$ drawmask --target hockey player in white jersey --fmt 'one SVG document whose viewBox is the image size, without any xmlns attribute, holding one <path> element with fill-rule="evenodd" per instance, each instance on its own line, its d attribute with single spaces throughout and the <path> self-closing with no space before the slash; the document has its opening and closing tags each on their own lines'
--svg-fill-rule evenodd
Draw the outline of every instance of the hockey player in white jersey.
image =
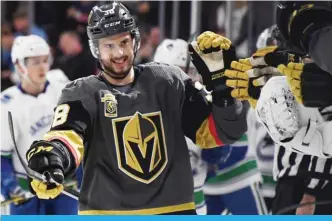
<svg viewBox="0 0 332 221">
<path fill-rule="evenodd" d="M 164 39 L 161 43 L 157 48 L 154 57 L 154 62 L 159 62 L 167 64 L 174 65 L 179 67 L 189 75 L 193 81 L 201 82 L 201 76 L 197 72 L 190 60 L 188 52 L 188 43 L 181 39 L 171 40 L 173 39 Z M 206 177 L 207 169 L 207 165 L 201 158 L 201 154 L 202 150 L 198 147 L 187 137 L 186 140 L 190 155 L 190 158 L 194 181 L 194 198 L 196 207 L 196 211 L 198 215 L 204 215 L 207 213 L 204 195 L 203 192 L 203 185 L 205 181 Z"/>
<path fill-rule="evenodd" d="M 63 75 L 58 75 L 57 71 L 49 74 L 50 62 L 50 49 L 46 41 L 39 37 L 34 35 L 16 37 L 13 44 L 11 57 L 16 71 L 21 76 L 21 82 L 19 85 L 10 87 L 1 93 L 1 193 L 7 199 L 15 199 L 15 204 L 11 204 L 10 209 L 10 214 L 77 214 L 77 201 L 66 196 L 62 195 L 50 201 L 40 200 L 29 192 L 29 184 L 27 180 L 26 172 L 23 167 L 14 148 L 9 130 L 8 119 L 8 111 L 12 111 L 15 133 L 15 137 L 21 156 L 25 156 L 27 150 L 32 142 L 41 138 L 49 129 L 52 123 L 53 115 L 53 109 L 56 105 L 62 89 L 67 82 Z"/>
</svg>

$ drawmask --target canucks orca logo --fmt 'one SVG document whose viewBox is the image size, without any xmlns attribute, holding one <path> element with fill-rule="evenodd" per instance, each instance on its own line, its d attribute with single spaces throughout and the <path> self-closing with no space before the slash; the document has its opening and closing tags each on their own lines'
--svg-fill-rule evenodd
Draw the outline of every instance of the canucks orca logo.
<svg viewBox="0 0 332 221">
<path fill-rule="evenodd" d="M 118 165 L 119 169 L 127 175 L 136 180 L 146 184 L 150 183 L 158 177 L 164 169 L 168 161 L 162 119 L 160 112 L 145 114 L 137 112 L 133 116 L 115 119 L 113 121 L 113 127 L 116 145 Z"/>
</svg>

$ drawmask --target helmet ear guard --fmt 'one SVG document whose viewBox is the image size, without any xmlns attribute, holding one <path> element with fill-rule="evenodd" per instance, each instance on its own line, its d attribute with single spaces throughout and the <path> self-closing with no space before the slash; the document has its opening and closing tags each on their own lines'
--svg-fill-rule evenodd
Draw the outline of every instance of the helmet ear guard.
<svg viewBox="0 0 332 221">
<path fill-rule="evenodd" d="M 141 38 L 140 33 L 138 28 L 135 28 L 135 29 L 130 32 L 130 33 L 132 37 L 135 41 L 134 50 L 135 55 L 140 48 L 141 42 Z"/>
<path fill-rule="evenodd" d="M 98 40 L 88 40 L 89 44 L 89 46 L 91 53 L 92 54 L 94 58 L 99 59 L 99 53 L 100 55 L 98 47 L 98 43 L 96 41 Z"/>
</svg>

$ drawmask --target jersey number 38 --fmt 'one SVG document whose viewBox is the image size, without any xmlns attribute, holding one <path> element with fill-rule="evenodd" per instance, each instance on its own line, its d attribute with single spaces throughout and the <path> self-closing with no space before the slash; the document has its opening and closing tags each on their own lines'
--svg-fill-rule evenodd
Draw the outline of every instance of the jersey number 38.
<svg viewBox="0 0 332 221">
<path fill-rule="evenodd" d="M 68 114 L 70 109 L 70 106 L 67 104 L 63 104 L 58 106 L 57 107 L 55 111 L 54 118 L 52 125 L 52 128 L 63 124 L 67 121 Z"/>
</svg>

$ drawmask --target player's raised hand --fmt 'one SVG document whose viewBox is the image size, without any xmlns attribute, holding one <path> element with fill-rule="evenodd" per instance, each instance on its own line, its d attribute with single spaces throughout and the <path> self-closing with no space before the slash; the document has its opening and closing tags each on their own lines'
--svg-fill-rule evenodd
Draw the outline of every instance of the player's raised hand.
<svg viewBox="0 0 332 221">
<path fill-rule="evenodd" d="M 197 43 L 199 47 L 199 48 L 203 53 L 207 53 L 215 51 L 226 50 L 228 50 L 231 46 L 231 41 L 227 38 L 210 31 L 206 31 L 197 37 Z"/>
<path fill-rule="evenodd" d="M 204 84 L 208 90 L 219 91 L 227 89 L 225 83 L 225 79 L 223 76 L 225 69 L 229 68 L 232 61 L 237 60 L 234 48 L 232 45 L 230 40 L 220 35 L 208 31 L 203 33 L 197 37 L 196 41 L 194 41 L 189 44 L 189 50 L 193 63 L 200 74 L 201 74 Z"/>
<path fill-rule="evenodd" d="M 286 65 L 288 66 L 282 64 L 278 66 L 278 70 L 287 77 L 287 80 L 291 90 L 297 101 L 298 102 L 308 107 L 323 107 L 328 106 L 332 104 L 332 96 L 331 91 L 332 81 L 332 77 L 329 73 L 324 71 L 318 66 L 314 63 L 306 63 L 308 64 L 300 63 L 294 63 L 292 62 Z"/>
<path fill-rule="evenodd" d="M 33 179 L 32 181 L 30 178 L 31 192 L 36 194 L 38 198 L 43 199 L 52 199 L 56 197 L 61 193 L 63 189 L 64 175 L 66 170 L 68 170 L 68 165 L 70 165 L 70 159 L 67 158 L 65 152 L 68 151 L 59 142 L 35 141 L 27 152 L 26 156 L 28 163 L 29 168 L 39 173 L 43 174 L 47 177 L 48 181 L 47 183 Z"/>
</svg>

